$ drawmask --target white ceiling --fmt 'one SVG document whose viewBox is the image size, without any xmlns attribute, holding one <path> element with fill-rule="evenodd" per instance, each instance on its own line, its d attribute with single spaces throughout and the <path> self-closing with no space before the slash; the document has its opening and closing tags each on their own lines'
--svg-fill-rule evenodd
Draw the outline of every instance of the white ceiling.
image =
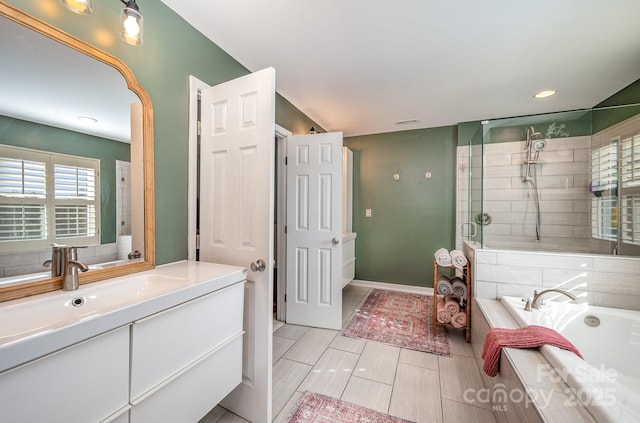
<svg viewBox="0 0 640 423">
<path fill-rule="evenodd" d="M 116 69 L 0 16 L 0 55 L 2 62 L 0 66 L 0 114 L 124 142 L 130 142 L 130 104 L 139 100 L 135 94 L 129 90 L 122 75 Z M 90 124 L 79 120 L 78 116 L 93 117 L 98 121 Z"/>
<path fill-rule="evenodd" d="M 276 0 L 161 0 L 252 72 L 270 66 L 276 69 L 277 91 L 328 131 L 342 131 L 349 136 L 455 124 L 460 122 L 586 108 L 590 108 L 640 77 L 640 0 L 457 0 L 334 0 L 312 1 Z M 534 99 L 533 94 L 544 89 L 556 89 L 558 94 L 543 100 Z M 419 123 L 398 125 L 393 122 L 416 119 Z"/>
</svg>

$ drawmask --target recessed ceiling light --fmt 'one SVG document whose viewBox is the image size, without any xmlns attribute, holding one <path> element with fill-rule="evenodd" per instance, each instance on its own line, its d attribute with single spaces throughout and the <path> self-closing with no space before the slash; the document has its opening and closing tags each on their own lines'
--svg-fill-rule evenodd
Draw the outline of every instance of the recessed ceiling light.
<svg viewBox="0 0 640 423">
<path fill-rule="evenodd" d="M 553 95 L 557 92 L 554 90 L 546 90 L 539 92 L 534 95 L 535 98 L 545 98 Z"/>
<path fill-rule="evenodd" d="M 98 120 L 92 117 L 86 116 L 78 116 L 77 119 L 82 122 L 89 123 L 97 123 L 98 121 Z"/>
</svg>

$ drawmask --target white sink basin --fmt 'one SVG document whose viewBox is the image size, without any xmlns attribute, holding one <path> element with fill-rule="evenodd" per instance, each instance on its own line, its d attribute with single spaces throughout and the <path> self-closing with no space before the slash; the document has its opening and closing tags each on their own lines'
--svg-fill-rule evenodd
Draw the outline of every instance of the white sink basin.
<svg viewBox="0 0 640 423">
<path fill-rule="evenodd" d="M 81 286 L 77 291 L 58 291 L 4 303 L 0 308 L 0 343 L 0 347 L 25 338 L 50 332 L 56 329 L 91 319 L 123 307 L 182 288 L 188 285 L 187 279 L 156 274 L 146 274 L 114 279 L 106 282 L 99 282 Z"/>
</svg>

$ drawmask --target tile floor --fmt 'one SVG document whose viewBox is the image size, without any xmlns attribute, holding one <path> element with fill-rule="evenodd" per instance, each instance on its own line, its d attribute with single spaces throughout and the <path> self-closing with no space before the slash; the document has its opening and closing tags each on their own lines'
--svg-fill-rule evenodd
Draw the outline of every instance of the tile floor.
<svg viewBox="0 0 640 423">
<path fill-rule="evenodd" d="M 419 423 L 430 422 L 456 423 L 465 421 L 484 422 L 496 422 L 494 415 L 486 404 L 465 402 L 464 392 L 468 389 L 478 390 L 484 387 L 470 344 L 465 343 L 463 331 L 449 330 L 449 341 L 452 353 L 449 358 L 365 340 L 345 337 L 338 331 L 285 324 L 273 333 L 273 414 L 275 423 L 283 423 L 305 390 L 313 391 Z M 343 325 L 349 321 L 354 311 L 368 296 L 370 288 L 349 285 L 343 291 Z M 199 423 L 234 423 L 247 421 L 218 406 L 202 419 Z"/>
</svg>

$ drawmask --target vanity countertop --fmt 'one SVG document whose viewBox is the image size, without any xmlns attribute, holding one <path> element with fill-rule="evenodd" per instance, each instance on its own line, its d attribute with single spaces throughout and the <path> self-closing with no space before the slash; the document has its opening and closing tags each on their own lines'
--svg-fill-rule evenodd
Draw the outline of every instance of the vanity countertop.
<svg viewBox="0 0 640 423">
<path fill-rule="evenodd" d="M 246 268 L 203 262 L 181 261 L 156 267 L 151 270 L 83 285 L 78 290 L 68 291 L 61 290 L 0 303 L 0 372 L 142 318 L 245 280 Z"/>
</svg>

